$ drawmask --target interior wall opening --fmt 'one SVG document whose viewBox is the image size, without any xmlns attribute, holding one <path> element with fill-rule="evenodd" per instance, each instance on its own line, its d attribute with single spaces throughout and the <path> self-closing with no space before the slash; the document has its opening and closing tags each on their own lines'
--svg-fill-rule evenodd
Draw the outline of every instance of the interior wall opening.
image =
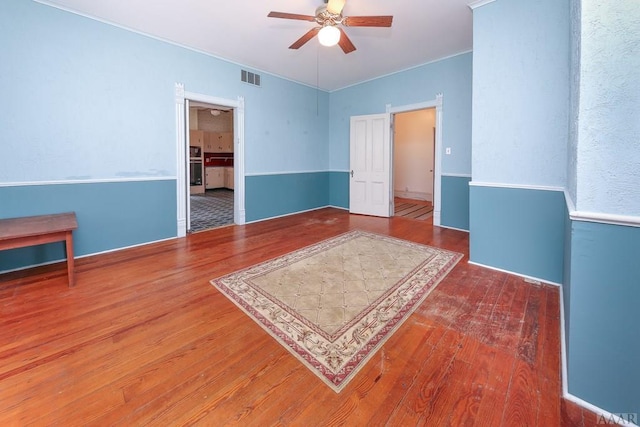
<svg viewBox="0 0 640 427">
<path fill-rule="evenodd" d="M 200 102 L 190 101 L 188 111 L 188 132 L 187 139 L 189 163 L 189 184 L 188 205 L 189 215 L 188 232 L 196 232 L 218 227 L 234 224 L 234 164 L 235 158 L 234 141 L 236 136 L 234 132 L 234 108 Z"/>
<path fill-rule="evenodd" d="M 406 217 L 418 220 L 432 220 L 434 207 L 436 124 L 436 107 L 394 113 L 393 118 L 393 181 L 394 215 Z"/>
</svg>

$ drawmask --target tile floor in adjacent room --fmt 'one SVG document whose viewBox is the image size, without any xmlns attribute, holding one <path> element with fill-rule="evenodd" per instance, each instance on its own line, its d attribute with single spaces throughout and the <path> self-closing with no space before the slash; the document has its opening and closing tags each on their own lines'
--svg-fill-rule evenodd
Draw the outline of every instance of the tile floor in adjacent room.
<svg viewBox="0 0 640 427">
<path fill-rule="evenodd" d="M 221 226 L 233 224 L 234 220 L 234 191 L 227 189 L 215 189 L 209 190 L 202 194 L 195 194 L 190 196 L 191 210 L 191 232 L 196 232 Z"/>
</svg>

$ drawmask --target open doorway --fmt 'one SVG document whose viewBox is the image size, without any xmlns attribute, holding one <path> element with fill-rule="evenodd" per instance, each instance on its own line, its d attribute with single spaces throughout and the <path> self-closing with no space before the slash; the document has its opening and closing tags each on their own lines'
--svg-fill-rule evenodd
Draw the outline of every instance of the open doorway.
<svg viewBox="0 0 640 427">
<path fill-rule="evenodd" d="M 436 121 L 436 107 L 431 107 L 414 110 L 400 112 L 393 114 L 393 181 L 394 215 L 419 220 L 432 220 L 434 208 Z"/>
<path fill-rule="evenodd" d="M 246 223 L 244 167 L 245 162 L 244 143 L 245 101 L 240 95 L 236 100 L 216 97 L 210 95 L 186 91 L 183 83 L 175 83 L 176 157 L 177 162 L 176 187 L 176 221 L 178 237 L 186 237 L 190 222 L 190 177 L 189 110 L 189 103 L 198 102 L 209 104 L 215 106 L 221 106 L 233 109 L 233 122 L 234 146 L 233 150 L 234 164 L 233 170 L 234 190 L 234 224 L 241 225 Z"/>
<path fill-rule="evenodd" d="M 442 153 L 443 139 L 442 134 L 443 112 L 443 96 L 440 92 L 433 100 L 413 104 L 394 106 L 390 104 L 386 104 L 386 112 L 389 113 L 391 118 L 394 119 L 396 114 L 426 109 L 435 108 L 435 131 L 434 156 L 433 167 L 427 170 L 433 170 L 433 180 L 432 201 L 433 210 L 432 217 L 433 225 L 440 226 L 441 214 L 441 185 Z M 394 125 L 388 129 L 392 142 L 391 146 L 392 150 L 396 143 L 393 140 L 393 129 Z M 395 212 L 395 203 L 390 203 L 390 214 Z M 390 196 L 393 196 L 394 185 L 389 190 Z M 390 178 L 393 178 L 393 171 L 391 171 Z M 391 166 L 395 171 L 395 168 L 392 161 Z M 390 202 L 395 199 L 390 197 Z"/>
<path fill-rule="evenodd" d="M 189 158 L 189 192 L 188 196 L 189 216 L 188 232 L 196 232 L 218 227 L 234 224 L 234 139 L 234 109 L 226 106 L 191 101 L 188 106 L 188 135 L 187 139 Z"/>
</svg>

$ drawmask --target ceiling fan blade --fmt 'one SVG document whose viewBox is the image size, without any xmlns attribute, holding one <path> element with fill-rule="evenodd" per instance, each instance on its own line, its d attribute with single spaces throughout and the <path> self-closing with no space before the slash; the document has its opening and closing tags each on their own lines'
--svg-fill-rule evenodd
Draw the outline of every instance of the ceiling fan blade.
<svg viewBox="0 0 640 427">
<path fill-rule="evenodd" d="M 314 28 L 310 30 L 306 33 L 299 39 L 290 46 L 289 49 L 298 49 L 308 42 L 310 40 L 315 36 L 316 36 L 320 28 L 318 27 L 319 28 Z"/>
<path fill-rule="evenodd" d="M 393 16 L 355 16 L 353 17 L 345 17 L 342 22 L 343 25 L 348 26 L 354 27 L 358 26 L 361 27 L 391 27 L 393 18 Z"/>
<path fill-rule="evenodd" d="M 344 52 L 346 54 L 350 53 L 356 50 L 356 48 L 352 42 L 342 28 L 339 28 L 341 35 L 340 39 L 338 43 Z"/>
<path fill-rule="evenodd" d="M 289 13 L 277 12 L 272 11 L 268 15 L 268 17 L 277 18 L 288 19 L 301 20 L 313 22 L 315 21 L 315 16 L 308 15 L 294 14 Z"/>
<path fill-rule="evenodd" d="M 328 11 L 333 14 L 339 15 L 342 11 L 346 2 L 346 0 L 329 0 L 327 6 L 327 11 Z"/>
</svg>

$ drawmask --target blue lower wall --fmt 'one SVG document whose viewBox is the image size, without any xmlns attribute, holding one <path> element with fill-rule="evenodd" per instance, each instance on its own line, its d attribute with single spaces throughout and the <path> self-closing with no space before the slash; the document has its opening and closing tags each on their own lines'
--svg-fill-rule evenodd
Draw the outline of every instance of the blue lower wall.
<svg viewBox="0 0 640 427">
<path fill-rule="evenodd" d="M 563 266 L 563 276 L 562 287 L 563 295 L 564 323 L 565 343 L 567 354 L 569 353 L 570 321 L 571 318 L 570 313 L 571 285 L 571 265 L 572 243 L 572 225 L 569 210 L 565 203 L 564 224 L 564 243 Z"/>
<path fill-rule="evenodd" d="M 329 205 L 329 194 L 330 172 L 311 172 L 309 173 L 296 173 L 265 175 L 254 175 L 245 177 L 246 220 L 250 222 L 289 214 L 313 209 Z"/>
<path fill-rule="evenodd" d="M 334 171 L 329 173 L 330 185 L 330 193 L 329 197 L 331 206 L 349 209 L 349 172 L 338 172 Z"/>
<path fill-rule="evenodd" d="M 480 186 L 470 186 L 470 260 L 477 263 L 561 284 L 563 278 L 565 201 L 563 192 L 527 189 Z"/>
<path fill-rule="evenodd" d="M 472 178 L 464 177 L 447 176 L 443 175 L 441 178 L 441 225 L 469 231 L 469 183 Z"/>
<path fill-rule="evenodd" d="M 441 187 L 441 225 L 466 230 L 469 230 L 469 184 L 470 178 L 464 177 L 442 176 Z M 330 188 L 329 205 L 349 209 L 349 172 L 330 172 L 329 178 Z"/>
<path fill-rule="evenodd" d="M 0 187 L 0 218 L 8 218 L 75 211 L 79 227 L 74 233 L 74 251 L 77 256 L 95 253 L 177 236 L 176 181 L 172 179 L 147 181 L 37 185 Z M 0 271 L 4 271 L 63 259 L 65 258 L 63 242 L 4 251 L 0 251 Z"/>
<path fill-rule="evenodd" d="M 570 323 L 568 363 L 568 387 L 570 393 L 613 413 L 640 413 L 640 289 L 640 228 L 572 220 L 570 292 L 566 296 L 570 309 L 566 315 Z"/>
</svg>

